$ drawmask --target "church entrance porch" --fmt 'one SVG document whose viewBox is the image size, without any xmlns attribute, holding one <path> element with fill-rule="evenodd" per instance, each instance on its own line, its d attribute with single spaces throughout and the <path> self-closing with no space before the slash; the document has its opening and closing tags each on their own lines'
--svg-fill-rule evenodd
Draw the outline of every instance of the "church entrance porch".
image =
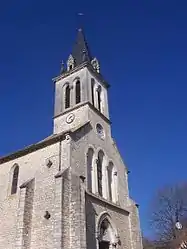
<svg viewBox="0 0 187 249">
<path fill-rule="evenodd" d="M 117 234 L 117 231 L 114 225 L 115 224 L 112 224 L 110 217 L 107 213 L 103 213 L 105 214 L 102 214 L 99 220 L 97 229 L 98 233 L 98 249 L 110 249 L 117 248 L 119 242 L 119 238 Z"/>
</svg>

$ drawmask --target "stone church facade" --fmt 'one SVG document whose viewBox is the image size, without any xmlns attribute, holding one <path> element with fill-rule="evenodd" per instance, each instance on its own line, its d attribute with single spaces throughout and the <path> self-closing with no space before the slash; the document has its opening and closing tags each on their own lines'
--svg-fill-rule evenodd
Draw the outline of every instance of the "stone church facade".
<svg viewBox="0 0 187 249">
<path fill-rule="evenodd" d="M 82 30 L 79 29 L 76 42 L 68 59 L 66 68 L 62 63 L 60 75 L 54 79 L 55 91 L 54 129 L 52 135 L 41 141 L 9 155 L 0 158 L 0 249 L 110 249 L 120 248 L 127 249 L 142 249 L 141 234 L 137 204 L 129 197 L 128 184 L 128 173 L 111 134 L 111 128 L 109 115 L 107 94 L 109 85 L 102 77 L 98 60 L 91 55 Z"/>
</svg>

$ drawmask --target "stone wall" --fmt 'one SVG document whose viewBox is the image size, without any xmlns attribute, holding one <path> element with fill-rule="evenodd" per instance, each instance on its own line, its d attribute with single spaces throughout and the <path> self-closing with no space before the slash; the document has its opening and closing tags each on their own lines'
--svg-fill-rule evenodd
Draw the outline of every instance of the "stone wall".
<svg viewBox="0 0 187 249">
<path fill-rule="evenodd" d="M 0 248 L 5 249 L 3 248 L 9 249 L 13 248 L 20 249 L 24 248 L 26 249 L 30 248 L 34 249 L 38 248 L 45 249 L 53 248 L 53 229 L 54 219 L 55 189 L 56 187 L 55 176 L 59 171 L 59 167 L 61 164 L 61 169 L 68 167 L 67 160 L 69 158 L 68 153 L 68 149 L 66 141 L 62 141 L 62 147 L 59 142 L 10 161 L 0 165 L 0 210 L 1 208 L 0 217 Z M 10 176 L 11 168 L 16 162 L 19 166 L 18 190 L 16 194 L 11 195 L 9 190 L 11 185 Z M 34 179 L 35 185 L 29 188 L 29 185 L 20 189 L 19 186 L 23 185 L 32 179 Z M 47 220 L 44 217 L 46 210 L 51 214 L 51 218 Z M 49 159 L 52 163 L 51 168 L 47 167 L 47 163 Z M 62 158 L 58 157 L 62 154 Z M 63 158 L 62 163 L 59 162 Z M 60 147 L 62 152 L 60 154 Z"/>
<path fill-rule="evenodd" d="M 30 181 L 26 187 L 26 194 L 25 198 L 24 215 L 23 219 L 24 227 L 24 232 L 23 230 L 24 236 L 24 249 L 29 249 L 30 247 L 31 238 L 32 220 L 33 208 L 34 190 L 35 185 L 34 184 L 34 180 Z"/>
<path fill-rule="evenodd" d="M 129 215 L 130 228 L 132 240 L 132 249 L 136 249 L 143 248 L 142 245 L 142 238 L 140 226 L 139 216 L 139 212 L 138 207 L 133 200 L 130 200 L 130 217 Z"/>
</svg>

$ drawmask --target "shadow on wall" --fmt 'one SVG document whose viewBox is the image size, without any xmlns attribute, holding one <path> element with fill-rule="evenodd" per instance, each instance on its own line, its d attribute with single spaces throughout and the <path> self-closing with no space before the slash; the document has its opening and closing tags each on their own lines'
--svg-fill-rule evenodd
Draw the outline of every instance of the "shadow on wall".
<svg viewBox="0 0 187 249">
<path fill-rule="evenodd" d="M 91 202 L 87 196 L 86 201 L 86 234 L 87 248 L 92 249 L 93 249 L 97 248 L 96 243 L 96 238 L 97 234 L 96 227 L 96 218 L 97 214 Z"/>
<path fill-rule="evenodd" d="M 85 124 L 85 126 L 79 128 L 73 135 L 73 140 L 76 142 L 82 138 L 83 137 L 87 135 L 92 129 L 92 127 L 90 123 L 86 123 L 88 124 Z"/>
</svg>

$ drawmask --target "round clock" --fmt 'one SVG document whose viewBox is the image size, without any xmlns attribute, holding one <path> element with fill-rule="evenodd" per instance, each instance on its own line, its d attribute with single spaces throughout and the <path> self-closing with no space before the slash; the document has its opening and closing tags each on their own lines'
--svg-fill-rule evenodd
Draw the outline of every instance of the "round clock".
<svg viewBox="0 0 187 249">
<path fill-rule="evenodd" d="M 68 115 L 66 119 L 66 122 L 69 124 L 73 122 L 75 118 L 75 115 L 72 113 Z"/>
</svg>

